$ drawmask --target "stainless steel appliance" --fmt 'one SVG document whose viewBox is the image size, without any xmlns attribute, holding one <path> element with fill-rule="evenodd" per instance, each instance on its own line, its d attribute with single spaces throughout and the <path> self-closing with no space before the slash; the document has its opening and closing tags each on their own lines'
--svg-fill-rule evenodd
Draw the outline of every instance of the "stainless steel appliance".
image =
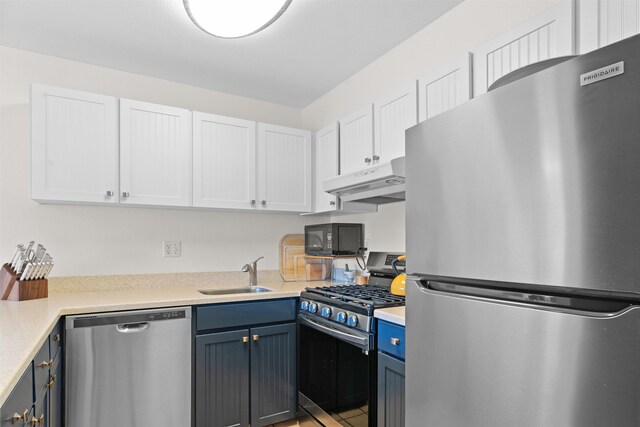
<svg viewBox="0 0 640 427">
<path fill-rule="evenodd" d="M 407 337 L 406 414 L 407 426 L 551 426 L 638 426 L 640 417 L 640 196 L 640 37 L 634 37 L 570 60 L 509 84 L 407 130 L 407 228 L 408 270 Z"/>
<path fill-rule="evenodd" d="M 364 237 L 363 224 L 355 223 L 328 223 L 324 224 L 305 225 L 305 254 L 315 256 L 356 256 L 360 254 L 364 246 Z"/>
<path fill-rule="evenodd" d="M 350 422 L 350 425 L 376 426 L 376 401 L 377 367 L 376 350 L 374 310 L 378 308 L 404 305 L 404 297 L 391 295 L 388 287 L 395 274 L 387 272 L 387 265 L 395 258 L 390 254 L 375 252 L 369 255 L 367 267 L 378 284 L 362 285 L 339 285 L 316 288 L 308 288 L 301 295 L 298 319 L 299 331 L 299 402 L 301 409 L 326 426 L 341 426 L 340 421 Z"/>
<path fill-rule="evenodd" d="M 71 427 L 136 427 L 144 425 L 160 427 L 189 426 L 191 422 L 191 307 L 71 316 L 66 317 L 66 426 Z"/>
</svg>

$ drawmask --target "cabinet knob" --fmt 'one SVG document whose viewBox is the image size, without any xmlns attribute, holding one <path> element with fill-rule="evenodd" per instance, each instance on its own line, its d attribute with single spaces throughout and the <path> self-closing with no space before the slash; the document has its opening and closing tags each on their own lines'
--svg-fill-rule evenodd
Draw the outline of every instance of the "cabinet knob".
<svg viewBox="0 0 640 427">
<path fill-rule="evenodd" d="M 29 422 L 28 415 L 30 410 L 26 409 L 25 409 L 22 415 L 18 414 L 17 412 L 13 414 L 12 418 L 11 416 L 12 423 L 16 423 L 20 421 L 24 421 L 22 422 L 25 423 Z"/>
<path fill-rule="evenodd" d="M 365 163 L 367 164 L 371 163 L 372 159 L 371 161 L 371 158 L 368 157 L 364 159 Z"/>
<path fill-rule="evenodd" d="M 262 200 L 261 203 L 262 206 L 266 206 L 266 202 L 267 204 L 266 200 Z"/>
<path fill-rule="evenodd" d="M 401 341 L 400 338 L 392 337 L 390 340 L 391 345 L 397 346 L 398 345 L 399 345 Z"/>
<path fill-rule="evenodd" d="M 252 206 L 256 204 L 256 200 L 251 200 L 250 203 Z"/>
<path fill-rule="evenodd" d="M 44 361 L 37 365 L 40 368 L 44 368 L 51 367 L 53 363 L 53 360 L 51 359 L 48 361 Z"/>
<path fill-rule="evenodd" d="M 380 159 L 379 155 L 373 155 L 373 161 L 378 161 Z"/>
<path fill-rule="evenodd" d="M 336 204 L 336 202 L 335 201 L 331 201 L 328 203 L 332 206 L 335 206 Z"/>
<path fill-rule="evenodd" d="M 122 197 L 126 197 L 125 198 L 130 196 L 130 193 L 128 192 L 123 192 L 122 195 Z"/>
<path fill-rule="evenodd" d="M 114 191 L 110 190 L 108 190 L 107 192 L 106 190 L 106 195 L 107 197 L 111 197 L 114 196 Z"/>
<path fill-rule="evenodd" d="M 56 334 L 57 335 L 54 335 L 53 339 L 55 340 L 53 341 L 60 342 L 61 340 L 61 336 L 60 334 Z"/>
<path fill-rule="evenodd" d="M 249 337 L 247 336 L 243 336 L 242 338 L 242 342 L 244 343 L 248 343 L 249 341 Z"/>
<path fill-rule="evenodd" d="M 253 341 L 255 342 L 259 341 L 259 337 L 260 339 L 259 335 L 253 335 Z"/>
</svg>

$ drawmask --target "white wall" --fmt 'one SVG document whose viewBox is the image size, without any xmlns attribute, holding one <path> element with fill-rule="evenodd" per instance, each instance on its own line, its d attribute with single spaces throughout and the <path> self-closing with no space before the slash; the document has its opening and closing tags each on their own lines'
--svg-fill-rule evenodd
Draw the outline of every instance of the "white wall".
<svg viewBox="0 0 640 427">
<path fill-rule="evenodd" d="M 307 107 L 302 110 L 302 126 L 312 130 L 318 129 L 360 108 L 405 86 L 412 80 L 418 79 L 457 59 L 462 55 L 562 1 L 572 0 L 467 0 L 387 53 Z M 350 215 L 334 219 L 344 221 L 364 222 L 371 250 L 382 250 L 405 251 L 405 229 L 404 202 L 380 206 L 378 214 Z"/>
<path fill-rule="evenodd" d="M 33 239 L 44 244 L 56 259 L 55 276 L 142 273 L 238 270 L 244 263 L 263 255 L 267 258 L 259 263 L 262 269 L 278 269 L 278 246 L 281 237 L 288 233 L 301 233 L 305 223 L 327 220 L 316 217 L 304 217 L 288 214 L 267 214 L 110 207 L 42 205 L 30 200 L 30 160 L 29 83 L 35 82 L 129 98 L 290 126 L 300 126 L 300 110 L 255 100 L 210 91 L 162 80 L 85 64 L 10 48 L 0 47 L 0 260 L 5 261 L 11 256 L 15 244 Z M 182 240 L 182 258 L 161 258 L 162 240 Z"/>
</svg>

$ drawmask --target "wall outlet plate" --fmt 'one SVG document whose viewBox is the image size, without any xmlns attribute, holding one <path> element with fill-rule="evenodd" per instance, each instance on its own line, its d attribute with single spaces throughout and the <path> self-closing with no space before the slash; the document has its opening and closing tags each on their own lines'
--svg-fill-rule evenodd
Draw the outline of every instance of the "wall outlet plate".
<svg viewBox="0 0 640 427">
<path fill-rule="evenodd" d="M 163 257 L 180 257 L 181 255 L 181 241 L 163 241 Z"/>
</svg>

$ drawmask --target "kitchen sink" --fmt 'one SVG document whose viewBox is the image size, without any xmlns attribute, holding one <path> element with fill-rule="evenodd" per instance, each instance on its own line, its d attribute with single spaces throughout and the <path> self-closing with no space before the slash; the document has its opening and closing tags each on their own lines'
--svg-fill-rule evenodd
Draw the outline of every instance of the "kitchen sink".
<svg viewBox="0 0 640 427">
<path fill-rule="evenodd" d="M 211 289 L 199 290 L 200 293 L 206 295 L 220 295 L 235 294 L 252 293 L 256 293 L 271 292 L 271 289 L 258 286 L 251 287 L 236 288 L 226 289 Z"/>
</svg>

